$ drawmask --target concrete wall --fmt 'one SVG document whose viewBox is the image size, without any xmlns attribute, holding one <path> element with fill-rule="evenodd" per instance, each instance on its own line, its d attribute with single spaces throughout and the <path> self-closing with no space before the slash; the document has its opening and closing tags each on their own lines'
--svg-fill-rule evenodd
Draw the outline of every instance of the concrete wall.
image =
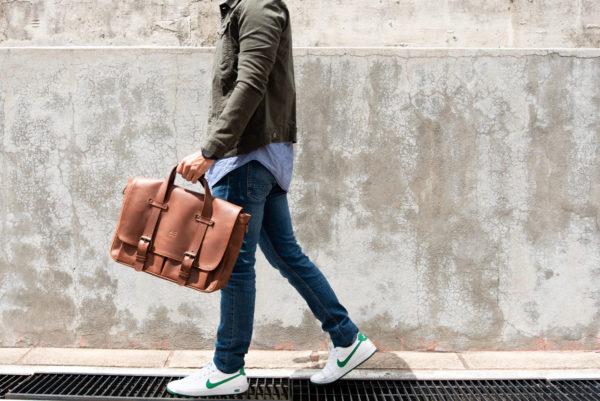
<svg viewBox="0 0 600 401">
<path fill-rule="evenodd" d="M 600 341 L 600 50 L 511 50 L 337 49 L 297 48 L 295 53 L 298 92 L 299 138 L 290 198 L 300 244 L 327 276 L 354 320 L 384 349 L 453 350 L 482 349 L 598 349 Z M 218 294 L 203 294 L 133 271 L 110 260 L 108 251 L 127 175 L 164 176 L 181 157 L 196 149 L 205 131 L 211 51 L 205 48 L 147 49 L 20 49 L 0 49 L 0 346 L 30 345 L 157 348 L 212 348 L 218 319 Z M 299 295 L 260 255 L 257 267 L 258 292 L 252 348 L 324 348 L 327 338 Z"/>
<path fill-rule="evenodd" d="M 464 47 L 600 47 L 600 3 L 596 0 L 337 0 L 287 0 L 294 25 L 294 45 L 299 46 L 407 46 Z M 150 45 L 203 46 L 212 45 L 218 20 L 217 0 L 110 1 L 106 0 L 5 0 L 0 3 L 0 46 L 89 45 Z"/>
</svg>

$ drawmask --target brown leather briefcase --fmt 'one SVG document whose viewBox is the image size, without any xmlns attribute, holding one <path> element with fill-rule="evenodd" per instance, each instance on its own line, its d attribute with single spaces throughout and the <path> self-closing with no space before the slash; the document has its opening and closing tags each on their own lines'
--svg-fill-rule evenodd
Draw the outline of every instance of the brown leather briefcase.
<svg viewBox="0 0 600 401">
<path fill-rule="evenodd" d="M 250 217 L 240 206 L 212 196 L 209 186 L 203 175 L 200 180 L 205 190 L 203 194 L 174 185 L 177 165 L 174 167 L 165 181 L 140 177 L 129 178 L 126 185 L 117 227 L 114 233 L 110 253 L 113 260 L 136 269 L 202 292 L 212 292 L 222 288 L 226 285 L 240 250 Z"/>
</svg>

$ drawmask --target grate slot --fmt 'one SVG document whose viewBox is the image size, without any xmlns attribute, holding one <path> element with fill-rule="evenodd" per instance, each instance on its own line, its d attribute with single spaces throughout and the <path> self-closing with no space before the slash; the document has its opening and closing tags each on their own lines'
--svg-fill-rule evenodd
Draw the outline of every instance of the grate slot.
<svg viewBox="0 0 600 401">
<path fill-rule="evenodd" d="M 94 383 L 95 379 L 93 375 L 89 375 L 83 383 L 83 385 L 79 387 L 79 394 L 84 395 L 88 394 L 89 392 L 94 390 Z"/>
<path fill-rule="evenodd" d="M 18 388 L 23 387 L 24 392 L 35 391 L 44 384 L 43 378 L 41 375 L 38 379 L 37 377 L 38 380 L 33 380 L 25 382 L 20 386 L 16 387 Z"/>
<path fill-rule="evenodd" d="M 32 380 L 32 385 L 29 391 L 33 393 L 52 394 L 52 388 L 60 387 L 61 384 L 69 381 L 72 375 L 56 375 L 42 374 L 38 383 Z"/>
<path fill-rule="evenodd" d="M 394 381 L 386 380 L 386 385 L 390 386 L 390 397 L 394 400 L 402 400 L 403 395 L 408 395 L 403 399 L 412 399 L 407 397 L 411 394 L 407 391 L 407 387 L 403 381 Z"/>
<path fill-rule="evenodd" d="M 400 398 L 399 394 L 395 385 L 393 381 L 385 380 L 380 380 L 380 383 L 383 383 L 386 392 L 385 395 L 386 398 L 383 398 L 387 401 L 394 400 L 399 400 Z M 393 386 L 395 389 L 394 391 L 392 388 Z"/>
<path fill-rule="evenodd" d="M 90 386 L 90 387 L 89 391 L 85 393 L 88 396 L 96 395 L 100 396 L 104 396 L 106 392 L 110 390 L 110 386 L 112 385 L 112 380 L 113 382 L 116 378 L 116 377 L 112 375 L 107 375 L 107 376 L 103 378 L 98 386 Z"/>
<path fill-rule="evenodd" d="M 76 379 L 77 382 L 76 385 L 72 386 L 72 389 L 66 393 L 69 395 L 77 394 L 82 392 L 82 389 L 86 388 L 90 383 L 94 381 L 94 377 L 92 376 L 82 376 L 84 377 L 79 376 L 78 380 Z"/>
<path fill-rule="evenodd" d="M 131 379 L 130 378 L 129 376 L 120 376 L 122 377 L 117 377 L 117 378 L 114 383 L 106 394 L 108 397 L 112 397 L 116 395 L 117 394 L 121 395 L 126 396 L 126 394 L 121 394 L 117 393 L 120 392 L 124 383 Z"/>
<path fill-rule="evenodd" d="M 441 382 L 438 388 L 438 390 L 440 393 L 440 397 L 445 400 L 451 400 L 455 399 L 453 395 L 451 393 L 449 389 L 452 385 L 452 382 Z"/>
<path fill-rule="evenodd" d="M 574 379 L 570 380 L 558 379 L 550 380 L 550 384 L 564 397 L 569 400 L 581 400 L 585 401 L 592 400 L 596 400 L 600 399 L 600 380 L 586 379 Z"/>
<path fill-rule="evenodd" d="M 143 398 L 147 398 L 152 396 L 156 397 L 155 393 L 157 390 L 158 386 L 162 383 L 162 379 L 158 376 L 154 376 L 148 385 L 145 392 L 141 395 Z"/>
<path fill-rule="evenodd" d="M 5 394 L 24 382 L 31 376 L 29 375 L 24 375 L 0 374 L 0 398 L 4 398 Z"/>
</svg>

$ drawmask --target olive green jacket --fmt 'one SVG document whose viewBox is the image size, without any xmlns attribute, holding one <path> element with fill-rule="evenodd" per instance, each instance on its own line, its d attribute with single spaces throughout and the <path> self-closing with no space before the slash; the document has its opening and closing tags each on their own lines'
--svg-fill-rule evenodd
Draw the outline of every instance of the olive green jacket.
<svg viewBox="0 0 600 401">
<path fill-rule="evenodd" d="M 296 99 L 293 64 L 291 27 L 288 9 L 283 0 L 220 0 L 221 24 L 215 48 L 212 85 L 207 135 L 201 147 L 205 157 L 215 159 L 247 153 L 259 147 L 273 142 L 296 141 Z"/>
</svg>

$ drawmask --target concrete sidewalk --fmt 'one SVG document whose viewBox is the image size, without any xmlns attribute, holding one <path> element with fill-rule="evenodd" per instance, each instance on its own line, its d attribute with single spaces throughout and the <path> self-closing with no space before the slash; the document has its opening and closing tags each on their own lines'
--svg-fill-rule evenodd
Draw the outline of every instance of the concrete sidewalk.
<svg viewBox="0 0 600 401">
<path fill-rule="evenodd" d="M 591 377 L 600 378 L 600 351 L 497 351 L 441 352 L 379 351 L 348 377 L 377 377 L 458 378 L 481 377 Z M 0 348 L 0 373 L 52 371 L 102 372 L 115 371 L 133 371 L 162 374 L 183 374 L 188 371 L 202 366 L 212 358 L 213 350 L 155 350 L 64 348 Z M 328 354 L 324 351 L 273 351 L 251 350 L 246 357 L 246 366 L 250 375 L 305 376 L 324 366 Z"/>
</svg>

